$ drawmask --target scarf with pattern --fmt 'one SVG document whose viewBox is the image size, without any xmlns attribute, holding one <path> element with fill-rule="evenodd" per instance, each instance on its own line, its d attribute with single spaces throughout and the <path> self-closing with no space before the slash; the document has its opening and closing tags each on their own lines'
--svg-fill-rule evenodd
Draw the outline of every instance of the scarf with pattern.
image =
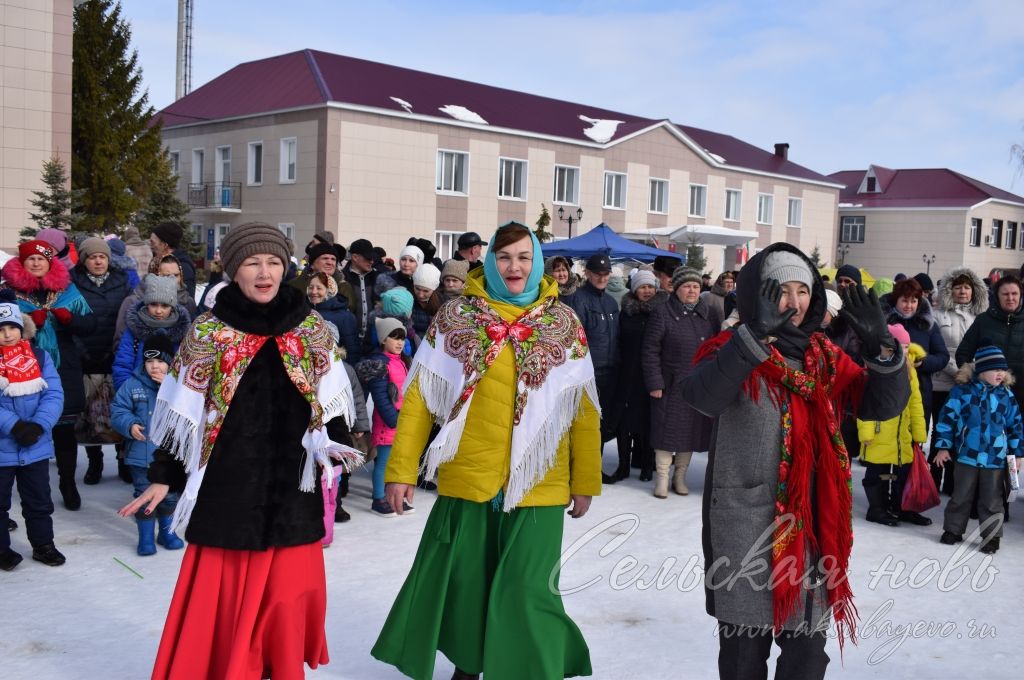
<svg viewBox="0 0 1024 680">
<path fill-rule="evenodd" d="M 848 403 L 858 401 L 865 381 L 864 372 L 820 332 L 811 334 L 800 369 L 791 368 L 775 346 L 769 346 L 770 356 L 750 373 L 743 390 L 755 403 L 760 399 L 762 386 L 779 410 L 782 435 L 775 501 L 771 580 L 774 628 L 778 632 L 800 604 L 808 561 L 813 559 L 827 593 L 827 603 L 835 619 L 841 651 L 846 636 L 856 643 L 856 610 L 847 573 L 852 545 L 852 488 L 850 459 L 840 431 L 840 420 Z M 733 331 L 725 331 L 704 343 L 695 355 L 694 365 L 714 354 L 731 336 Z"/>
<path fill-rule="evenodd" d="M 6 396 L 14 397 L 37 393 L 47 388 L 47 384 L 42 377 L 40 364 L 28 340 L 21 340 L 13 345 L 0 347 L 0 388 Z"/>
<path fill-rule="evenodd" d="M 503 497 L 503 509 L 510 512 L 556 463 L 559 443 L 577 417 L 583 395 L 587 395 L 594 407 L 599 409 L 594 372 L 584 331 L 572 310 L 552 297 L 537 302 L 512 321 L 506 322 L 484 297 L 457 297 L 441 306 L 416 354 L 402 393 L 416 382 L 427 408 L 441 428 L 424 455 L 423 470 L 428 479 L 434 478 L 439 467 L 455 458 L 475 390 L 506 345 L 511 345 L 515 360 L 516 382 L 509 478 Z"/>
<path fill-rule="evenodd" d="M 239 383 L 252 360 L 271 336 L 251 334 L 237 330 L 217 318 L 211 310 L 199 316 L 188 331 L 159 390 L 149 435 L 153 442 L 166 448 L 184 464 L 189 479 L 177 507 L 173 526 L 177 529 L 186 525 L 197 498 L 205 470 Z M 290 380 L 312 408 L 310 421 L 302 442 L 306 454 L 299 486 L 302 491 L 311 492 L 315 489 L 317 464 L 322 465 L 329 487 L 333 480 L 331 457 L 338 459 L 348 471 L 362 463 L 362 455 L 356 450 L 331 441 L 326 432 L 325 423 L 340 415 L 351 425 L 356 417 L 350 382 L 339 351 L 322 317 L 313 311 L 295 328 L 273 338 Z"/>
</svg>

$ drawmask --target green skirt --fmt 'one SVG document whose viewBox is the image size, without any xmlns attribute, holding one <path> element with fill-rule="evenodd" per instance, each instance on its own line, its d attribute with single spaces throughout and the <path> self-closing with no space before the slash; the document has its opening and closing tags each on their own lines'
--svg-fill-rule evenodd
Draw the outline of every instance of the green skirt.
<svg viewBox="0 0 1024 680">
<path fill-rule="evenodd" d="M 456 667 L 468 673 L 483 673 L 486 680 L 521 679 L 541 680 L 592 675 L 589 650 L 578 628 L 566 613 L 557 587 L 564 516 L 561 506 L 520 508 L 508 513 L 493 509 L 491 504 L 440 496 L 427 521 L 413 565 L 371 654 L 415 680 L 431 680 L 437 651 L 441 651 Z"/>
</svg>

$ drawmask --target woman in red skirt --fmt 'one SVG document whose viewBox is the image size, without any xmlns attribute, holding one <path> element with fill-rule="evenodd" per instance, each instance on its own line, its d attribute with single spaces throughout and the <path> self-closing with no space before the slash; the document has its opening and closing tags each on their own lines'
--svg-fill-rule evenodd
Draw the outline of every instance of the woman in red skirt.
<svg viewBox="0 0 1024 680">
<path fill-rule="evenodd" d="M 326 592 L 321 542 L 324 534 L 321 470 L 330 475 L 329 456 L 352 466 L 360 461 L 358 453 L 329 440 L 324 424 L 338 416 L 354 421 L 351 387 L 335 343 L 322 318 L 311 310 L 301 291 L 281 284 L 289 251 L 282 233 L 271 225 L 254 223 L 234 227 L 221 246 L 222 263 L 232 282 L 219 293 L 215 307 L 195 320 L 161 387 L 147 435 L 160 445 L 149 471 L 151 486 L 119 514 L 151 513 L 170 489 L 181 492 L 173 528 L 184 527 L 189 542 L 163 633 L 152 677 L 156 680 L 231 680 L 303 678 L 305 664 L 314 668 L 329 661 L 324 631 Z"/>
</svg>

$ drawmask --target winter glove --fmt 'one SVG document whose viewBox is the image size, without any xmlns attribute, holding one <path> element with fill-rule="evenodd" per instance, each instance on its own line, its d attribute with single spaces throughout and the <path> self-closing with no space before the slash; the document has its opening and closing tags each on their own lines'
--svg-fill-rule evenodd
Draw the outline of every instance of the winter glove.
<svg viewBox="0 0 1024 680">
<path fill-rule="evenodd" d="M 59 323 L 63 325 L 68 325 L 72 321 L 72 313 L 67 308 L 56 308 L 51 310 L 52 313 Z"/>
<path fill-rule="evenodd" d="M 43 309 L 38 309 L 30 312 L 28 314 L 33 321 L 37 328 L 41 329 L 45 323 L 47 318 L 47 310 Z"/>
<path fill-rule="evenodd" d="M 896 344 L 888 329 L 877 295 L 873 290 L 869 294 L 862 285 L 847 287 L 841 291 L 843 306 L 840 314 L 849 324 L 861 341 L 865 357 L 874 358 L 879 357 L 883 345 L 891 349 L 895 348 Z"/>
<path fill-rule="evenodd" d="M 17 442 L 21 447 L 28 447 L 33 445 L 39 440 L 43 433 L 43 428 L 36 423 L 20 420 L 11 428 L 11 433 Z"/>
<path fill-rule="evenodd" d="M 764 341 L 770 336 L 779 334 L 778 332 L 797 313 L 796 309 L 779 310 L 779 305 L 782 295 L 781 285 L 776 279 L 768 279 L 762 283 L 758 295 L 755 305 L 753 319 L 747 324 L 750 331 L 757 339 Z"/>
</svg>

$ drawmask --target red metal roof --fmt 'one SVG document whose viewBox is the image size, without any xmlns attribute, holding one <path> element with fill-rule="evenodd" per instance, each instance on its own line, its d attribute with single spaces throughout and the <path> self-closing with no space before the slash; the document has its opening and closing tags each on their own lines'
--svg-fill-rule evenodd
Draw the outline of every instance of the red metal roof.
<svg viewBox="0 0 1024 680">
<path fill-rule="evenodd" d="M 450 121 L 454 119 L 438 109 L 450 105 L 464 107 L 482 117 L 489 125 L 536 134 L 593 142 L 584 132 L 592 125 L 581 118 L 621 121 L 608 141 L 615 141 L 663 121 L 519 92 L 399 67 L 313 50 L 305 50 L 238 65 L 155 114 L 168 127 L 318 105 L 333 102 L 403 112 L 405 107 L 393 97 L 408 103 L 412 113 Z M 827 183 L 827 177 L 728 135 L 686 126 L 675 126 L 699 145 L 731 166 Z"/>
<path fill-rule="evenodd" d="M 891 170 L 873 166 L 882 191 L 875 193 L 857 193 L 867 170 L 850 170 L 837 172 L 827 176 L 833 181 L 846 187 L 840 191 L 839 203 L 850 203 L 867 208 L 932 208 L 945 207 L 966 208 L 988 199 L 997 199 L 1024 204 L 1023 198 L 948 169 L 907 169 Z M 891 173 L 884 181 L 879 174 L 879 170 Z"/>
</svg>

